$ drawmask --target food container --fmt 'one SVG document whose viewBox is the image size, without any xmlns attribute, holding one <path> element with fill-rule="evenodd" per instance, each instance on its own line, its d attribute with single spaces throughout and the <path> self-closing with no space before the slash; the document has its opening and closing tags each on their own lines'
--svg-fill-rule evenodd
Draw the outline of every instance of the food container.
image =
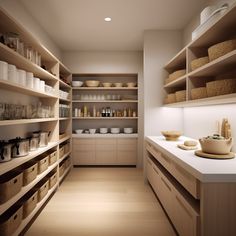
<svg viewBox="0 0 236 236">
<path fill-rule="evenodd" d="M 175 103 L 176 102 L 176 98 L 175 93 L 172 93 L 167 95 L 168 103 Z"/>
<path fill-rule="evenodd" d="M 86 80 L 85 83 L 87 87 L 98 87 L 100 83 L 100 81 L 94 80 Z"/>
<path fill-rule="evenodd" d="M 111 128 L 111 133 L 114 134 L 119 134 L 120 132 L 120 128 Z"/>
<path fill-rule="evenodd" d="M 0 80 L 8 80 L 8 63 L 4 61 L 0 61 Z"/>
<path fill-rule="evenodd" d="M 47 170 L 47 169 L 49 165 L 49 157 L 48 155 L 46 156 L 40 156 L 38 159 L 38 174 L 40 174 L 46 170 Z"/>
<path fill-rule="evenodd" d="M 129 134 L 133 133 L 133 128 L 127 127 L 128 128 L 124 128 L 124 132 L 125 134 Z"/>
<path fill-rule="evenodd" d="M 113 83 L 114 87 L 123 87 L 123 83 L 117 82 L 118 83 Z"/>
<path fill-rule="evenodd" d="M 49 155 L 49 165 L 50 165 L 54 164 L 57 160 L 57 151 L 55 151 L 50 154 Z"/>
<path fill-rule="evenodd" d="M 23 166 L 23 186 L 25 186 L 32 182 L 37 176 L 38 170 L 38 163 L 34 161 L 29 163 L 28 163 L 24 165 Z"/>
<path fill-rule="evenodd" d="M 7 173 L 1 176 L 0 185 L 0 193 L 1 191 L 0 198 L 0 202 L 1 204 L 7 201 L 19 192 L 20 192 L 22 186 L 23 180 L 23 174 L 18 171 L 17 172 L 13 172 Z"/>
<path fill-rule="evenodd" d="M 34 78 L 30 77 L 27 77 L 26 80 L 26 87 L 29 89 L 34 89 Z"/>
<path fill-rule="evenodd" d="M 49 189 L 51 189 L 57 182 L 57 172 L 54 173 L 54 174 L 49 177 Z"/>
<path fill-rule="evenodd" d="M 212 61 L 232 51 L 236 49 L 236 39 L 232 39 L 234 40 L 229 40 L 216 44 L 212 46 L 208 49 L 208 53 L 210 61 Z"/>
<path fill-rule="evenodd" d="M 39 202 L 45 197 L 48 192 L 49 188 L 49 181 L 47 180 L 43 185 L 42 184 L 38 190 L 38 202 Z"/>
<path fill-rule="evenodd" d="M 186 73 L 186 69 L 181 69 L 183 70 L 178 70 L 170 74 L 169 77 L 171 80 L 174 80 L 180 77 L 185 75 Z"/>
<path fill-rule="evenodd" d="M 82 134 L 83 133 L 83 129 L 79 129 L 75 130 L 76 134 Z"/>
<path fill-rule="evenodd" d="M 206 98 L 207 96 L 207 91 L 206 87 L 198 87 L 200 88 L 195 88 L 191 90 L 191 98 L 192 100 Z"/>
<path fill-rule="evenodd" d="M 220 155 L 229 154 L 232 148 L 233 144 L 233 138 L 225 139 L 220 139 L 222 140 L 217 139 L 207 138 L 203 138 L 199 139 L 200 144 L 203 152 L 211 154 L 215 154 Z"/>
<path fill-rule="evenodd" d="M 101 134 L 105 134 L 108 133 L 108 128 L 100 128 L 99 130 Z"/>
<path fill-rule="evenodd" d="M 75 87 L 81 87 L 83 84 L 83 82 L 81 81 L 72 81 L 72 86 Z"/>
<path fill-rule="evenodd" d="M 186 90 L 180 90 L 182 91 L 178 91 L 175 93 L 176 101 L 177 102 L 181 102 L 186 101 Z"/>
<path fill-rule="evenodd" d="M 130 82 L 126 83 L 126 86 L 129 87 L 136 87 L 137 83 L 136 85 L 136 82 Z"/>
<path fill-rule="evenodd" d="M 33 82 L 34 84 L 34 89 L 38 91 L 40 90 L 40 79 L 38 78 L 34 78 Z"/>
<path fill-rule="evenodd" d="M 0 141 L 0 162 L 4 162 L 12 160 L 11 159 L 11 150 L 12 144 L 9 143 L 4 141 Z"/>
<path fill-rule="evenodd" d="M 18 83 L 18 79 L 16 66 L 11 64 L 8 64 L 8 80 L 14 83 Z"/>
<path fill-rule="evenodd" d="M 22 220 L 23 209 L 22 205 L 20 208 L 19 206 L 17 207 L 11 208 L 8 210 L 1 216 L 0 221 L 0 228 L 1 236 L 9 236 L 13 235 L 13 234 L 19 226 L 21 224 Z"/>
<path fill-rule="evenodd" d="M 191 63 L 191 67 L 192 71 L 197 69 L 208 63 L 209 63 L 209 57 L 208 56 L 204 57 L 198 58 L 192 61 Z"/>
<path fill-rule="evenodd" d="M 46 132 L 48 131 L 35 131 L 37 132 L 33 132 L 33 137 L 39 137 L 39 147 L 44 147 L 48 145 L 48 139 L 50 135 L 51 132 L 50 131 Z"/>
<path fill-rule="evenodd" d="M 9 140 L 9 141 L 12 145 L 12 157 L 20 157 L 27 156 L 29 153 L 29 139 L 27 138 L 22 138 L 18 137 L 15 139 Z"/>
<path fill-rule="evenodd" d="M 231 79 L 219 80 L 208 82 L 206 85 L 207 93 L 208 97 L 223 95 L 228 94 L 235 93 L 236 91 L 236 77 L 235 79 Z"/>
<path fill-rule="evenodd" d="M 167 141 L 177 141 L 178 139 L 182 134 L 180 131 L 161 131 L 162 135 L 166 138 Z"/>
<path fill-rule="evenodd" d="M 102 83 L 103 87 L 111 87 L 112 85 L 112 83 L 108 82 L 104 82 Z"/>
<path fill-rule="evenodd" d="M 19 69 L 17 70 L 18 76 L 18 81 L 19 85 L 25 87 L 26 85 L 26 71 Z"/>
<path fill-rule="evenodd" d="M 89 133 L 91 134 L 95 134 L 96 133 L 96 129 L 89 129 Z"/>
<path fill-rule="evenodd" d="M 23 207 L 23 219 L 24 219 L 34 210 L 37 205 L 38 199 L 38 191 L 35 191 L 31 192 L 24 197 L 24 200 L 22 205 Z"/>
<path fill-rule="evenodd" d="M 39 137 L 31 137 L 29 138 L 30 146 L 30 151 L 34 151 L 38 149 L 39 147 Z"/>
</svg>

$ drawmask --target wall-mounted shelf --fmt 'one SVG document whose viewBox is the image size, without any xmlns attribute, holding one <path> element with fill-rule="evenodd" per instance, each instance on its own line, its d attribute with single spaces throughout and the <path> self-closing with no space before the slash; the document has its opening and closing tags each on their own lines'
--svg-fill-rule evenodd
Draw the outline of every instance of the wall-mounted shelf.
<svg viewBox="0 0 236 236">
<path fill-rule="evenodd" d="M 59 120 L 56 118 L 39 118 L 37 119 L 27 119 L 11 120 L 1 120 L 0 122 L 0 126 L 16 125 L 27 124 L 38 123 L 49 122 L 53 122 Z"/>
<path fill-rule="evenodd" d="M 99 90 L 97 91 L 102 90 L 116 90 L 114 91 L 118 90 L 116 91 L 125 90 L 138 90 L 138 87 L 72 87 L 73 90 L 82 90 L 80 91 L 87 90 L 85 91 L 90 90 Z"/>
<path fill-rule="evenodd" d="M 138 100 L 72 100 L 72 103 L 138 103 Z"/>
<path fill-rule="evenodd" d="M 74 117 L 71 119 L 77 120 L 75 119 L 82 120 L 134 120 L 139 118 L 137 117 Z"/>
</svg>

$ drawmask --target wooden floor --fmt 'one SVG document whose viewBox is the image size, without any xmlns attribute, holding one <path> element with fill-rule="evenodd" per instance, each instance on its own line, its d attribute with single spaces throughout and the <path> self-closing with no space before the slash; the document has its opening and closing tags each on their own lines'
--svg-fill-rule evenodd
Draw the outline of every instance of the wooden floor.
<svg viewBox="0 0 236 236">
<path fill-rule="evenodd" d="M 143 183 L 143 179 L 142 172 L 134 168 L 76 168 L 72 170 L 63 183 L 61 187 L 53 197 L 26 234 L 26 236 L 76 236 L 169 236 L 174 236 L 176 235 L 173 229 L 149 185 Z"/>
</svg>

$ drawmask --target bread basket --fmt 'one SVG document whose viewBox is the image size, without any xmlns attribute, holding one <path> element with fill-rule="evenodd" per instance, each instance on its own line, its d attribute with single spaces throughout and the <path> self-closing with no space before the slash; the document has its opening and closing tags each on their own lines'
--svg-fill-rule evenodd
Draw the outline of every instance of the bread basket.
<svg viewBox="0 0 236 236">
<path fill-rule="evenodd" d="M 181 102 L 186 101 L 186 90 L 180 90 L 182 91 L 178 91 L 175 93 L 176 101 L 177 102 Z"/>
<path fill-rule="evenodd" d="M 199 88 L 195 88 L 191 90 L 191 98 L 192 100 L 206 98 L 207 96 L 207 91 L 206 87 L 197 87 Z"/>
<path fill-rule="evenodd" d="M 196 59 L 191 62 L 191 67 L 192 71 L 197 69 L 208 63 L 209 63 L 209 57 L 207 56 L 208 57 L 204 57 L 198 58 Z"/>
</svg>

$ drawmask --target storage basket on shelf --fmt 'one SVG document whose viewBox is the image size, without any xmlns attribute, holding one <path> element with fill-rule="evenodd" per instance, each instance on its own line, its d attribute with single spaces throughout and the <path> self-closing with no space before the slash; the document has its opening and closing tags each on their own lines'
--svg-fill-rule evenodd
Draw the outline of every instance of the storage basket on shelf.
<svg viewBox="0 0 236 236">
<path fill-rule="evenodd" d="M 172 79 L 169 77 L 165 79 L 164 83 L 165 85 L 170 83 L 171 81 L 172 83 Z"/>
<path fill-rule="evenodd" d="M 49 165 L 50 165 L 54 164 L 57 160 L 57 151 L 55 151 L 49 154 Z"/>
<path fill-rule="evenodd" d="M 38 199 L 38 191 L 33 191 L 35 192 L 31 192 L 24 197 L 23 206 L 23 219 L 24 219 L 34 210 L 37 205 Z"/>
<path fill-rule="evenodd" d="M 180 90 L 182 91 L 178 91 L 175 93 L 176 101 L 177 102 L 181 102 L 186 101 L 186 90 Z"/>
<path fill-rule="evenodd" d="M 45 197 L 48 192 L 49 188 L 49 183 L 48 179 L 45 183 L 44 181 L 44 184 L 39 187 L 38 192 L 38 202 L 39 202 Z"/>
<path fill-rule="evenodd" d="M 43 156 L 39 157 L 38 162 L 38 174 L 40 174 L 46 170 L 47 170 L 47 169 L 49 165 L 49 155 L 45 156 L 44 154 Z"/>
<path fill-rule="evenodd" d="M 24 165 L 23 165 L 22 169 L 23 167 L 23 186 L 25 186 L 32 182 L 37 176 L 38 170 L 38 163 L 34 161 L 32 162 L 30 162 Z"/>
<path fill-rule="evenodd" d="M 23 183 L 23 173 L 15 172 L 11 172 L 6 174 L 5 174 L 1 177 L 0 186 L 0 204 L 1 204 L 7 201 L 12 197 L 17 194 L 21 190 Z"/>
<path fill-rule="evenodd" d="M 192 71 L 197 69 L 208 63 L 209 63 L 209 57 L 207 56 L 205 57 L 203 57 L 195 59 L 191 62 L 191 69 Z"/>
<path fill-rule="evenodd" d="M 57 182 L 57 172 L 53 173 L 49 178 L 49 189 L 51 189 Z"/>
<path fill-rule="evenodd" d="M 175 103 L 176 102 L 176 98 L 175 93 L 172 93 L 167 95 L 168 103 Z"/>
<path fill-rule="evenodd" d="M 230 79 L 218 80 L 209 82 L 206 84 L 207 92 L 207 96 L 209 97 L 222 95 L 234 93 L 236 92 L 236 78 L 234 79 Z"/>
<path fill-rule="evenodd" d="M 171 80 L 174 80 L 180 77 L 185 75 L 186 73 L 186 69 L 180 69 L 182 70 L 178 70 L 170 74 L 169 77 Z"/>
<path fill-rule="evenodd" d="M 195 88 L 191 90 L 191 98 L 192 100 L 206 98 L 207 96 L 207 91 L 206 87 L 197 87 L 199 88 Z"/>
<path fill-rule="evenodd" d="M 64 155 L 65 154 L 64 150 L 64 146 L 61 146 L 59 149 L 59 158 L 62 158 Z"/>
<path fill-rule="evenodd" d="M 65 168 L 64 162 L 59 168 L 59 177 L 60 177 L 64 174 Z"/>
<path fill-rule="evenodd" d="M 209 48 L 208 49 L 209 60 L 212 61 L 232 51 L 236 49 L 236 39 L 232 39 L 234 40 L 228 40 L 214 45 Z"/>
</svg>

